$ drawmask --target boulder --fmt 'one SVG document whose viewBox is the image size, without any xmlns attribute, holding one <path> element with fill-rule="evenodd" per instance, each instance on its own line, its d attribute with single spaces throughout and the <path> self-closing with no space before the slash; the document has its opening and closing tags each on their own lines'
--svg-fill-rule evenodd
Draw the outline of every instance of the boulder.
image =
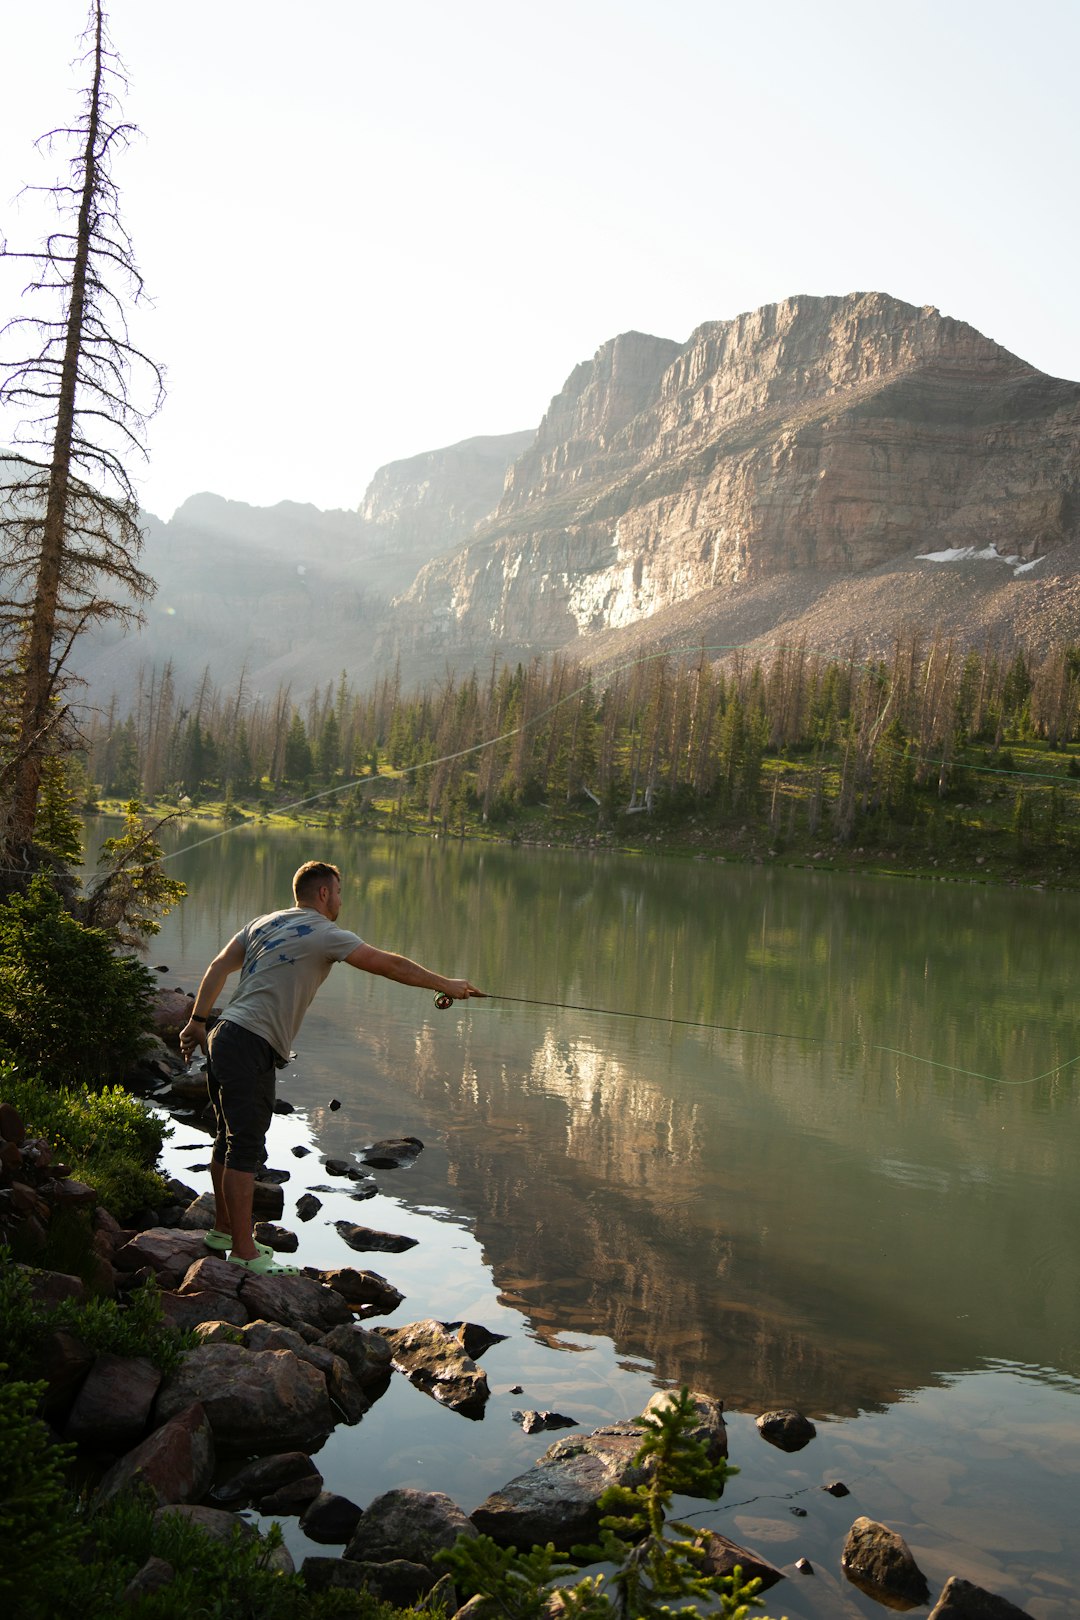
<svg viewBox="0 0 1080 1620">
<path fill-rule="evenodd" d="M 299 1219 L 306 1222 L 310 1220 L 322 1207 L 321 1201 L 309 1192 L 304 1194 L 296 1202 L 296 1213 Z"/>
<path fill-rule="evenodd" d="M 398 1168 L 412 1164 L 423 1150 L 424 1144 L 419 1139 L 410 1136 L 401 1138 L 380 1140 L 372 1144 L 361 1156 L 361 1162 L 373 1168 Z"/>
<path fill-rule="evenodd" d="M 632 1462 L 641 1444 L 642 1430 L 625 1422 L 553 1444 L 533 1468 L 489 1495 L 470 1516 L 475 1527 L 502 1546 L 526 1547 L 551 1541 L 559 1551 L 569 1551 L 573 1545 L 594 1540 L 599 1530 L 599 1497 L 614 1483 L 632 1487 L 645 1479 L 644 1470 Z"/>
<path fill-rule="evenodd" d="M 360 1519 L 347 1545 L 345 1557 L 356 1562 L 384 1563 L 400 1558 L 433 1569 L 436 1552 L 452 1547 L 461 1533 L 473 1537 L 477 1532 L 460 1507 L 448 1496 L 440 1492 L 426 1492 L 408 1488 L 399 1488 L 387 1492 L 372 1501 Z"/>
<path fill-rule="evenodd" d="M 48 1334 L 41 1344 L 35 1360 L 35 1376 L 45 1381 L 48 1387 L 43 1398 L 42 1414 L 51 1421 L 59 1421 L 69 1408 L 95 1359 L 94 1353 L 78 1337 L 63 1329 L 57 1329 Z"/>
<path fill-rule="evenodd" d="M 340 1294 L 320 1281 L 307 1275 L 287 1276 L 254 1273 L 237 1267 L 232 1269 L 241 1273 L 240 1299 L 254 1318 L 264 1318 L 287 1325 L 310 1324 L 323 1331 L 352 1320 L 352 1311 Z"/>
<path fill-rule="evenodd" d="M 362 1509 L 346 1497 L 330 1491 L 322 1491 L 306 1508 L 300 1519 L 300 1528 L 309 1539 L 321 1544 L 345 1544 L 354 1533 L 362 1515 Z"/>
<path fill-rule="evenodd" d="M 377 1272 L 346 1267 L 323 1271 L 319 1274 L 324 1282 L 342 1295 L 353 1310 L 363 1315 L 390 1314 L 404 1301 L 405 1296 Z"/>
<path fill-rule="evenodd" d="M 208 1231 L 214 1229 L 216 1224 L 216 1199 L 212 1191 L 200 1195 L 189 1204 L 180 1218 L 179 1225 L 185 1229 Z"/>
<path fill-rule="evenodd" d="M 762 1581 L 761 1589 L 766 1590 L 784 1578 L 783 1572 L 760 1555 L 715 1532 L 700 1531 L 693 1541 L 704 1555 L 699 1566 L 700 1573 L 711 1576 L 728 1576 L 738 1564 L 741 1568 L 744 1582 L 756 1577 Z"/>
<path fill-rule="evenodd" d="M 69 1299 L 82 1306 L 88 1298 L 88 1290 L 80 1278 L 66 1274 L 20 1265 L 19 1269 L 27 1280 L 34 1305 L 44 1311 L 50 1311 Z"/>
<path fill-rule="evenodd" d="M 343 1220 L 339 1220 L 333 1223 L 344 1241 L 352 1248 L 359 1251 L 374 1251 L 394 1253 L 404 1252 L 417 1245 L 420 1240 L 402 1235 L 383 1232 Z"/>
<path fill-rule="evenodd" d="M 928 1603 L 930 1596 L 928 1585 L 903 1537 L 864 1515 L 855 1520 L 848 1534 L 841 1556 L 841 1567 L 848 1580 L 860 1590 L 877 1601 L 893 1607 L 905 1605 L 914 1607 Z"/>
<path fill-rule="evenodd" d="M 318 1472 L 310 1456 L 302 1451 L 291 1451 L 262 1457 L 248 1463 L 213 1491 L 214 1500 L 251 1502 L 260 1499 L 276 1488 L 301 1478 L 308 1477 Z"/>
<path fill-rule="evenodd" d="M 343 1359 L 352 1375 L 361 1387 L 384 1378 L 391 1372 L 392 1358 L 391 1346 L 383 1335 L 365 1329 L 355 1323 L 336 1326 L 323 1336 L 321 1343 L 335 1355 Z"/>
<path fill-rule="evenodd" d="M 181 1331 L 190 1331 L 210 1323 L 222 1323 L 240 1327 L 250 1320 L 250 1313 L 238 1297 L 210 1290 L 186 1293 L 163 1292 L 159 1295 L 163 1317 L 171 1325 Z"/>
<path fill-rule="evenodd" d="M 13 1104 L 6 1102 L 0 1102 L 0 1138 L 20 1148 L 26 1139 L 25 1125 L 21 1115 Z"/>
<path fill-rule="evenodd" d="M 100 1482 L 93 1498 L 94 1506 L 101 1505 L 127 1489 L 137 1488 L 147 1489 L 159 1505 L 199 1500 L 205 1493 L 213 1476 L 215 1461 L 213 1433 L 202 1405 L 194 1404 L 163 1425 L 132 1451 L 117 1461 Z"/>
<path fill-rule="evenodd" d="M 393 1365 L 417 1387 L 440 1403 L 468 1417 L 481 1417 L 490 1392 L 485 1373 L 467 1356 L 461 1343 L 443 1324 L 433 1319 L 426 1319 L 400 1328 L 379 1330 L 391 1347 Z"/>
<path fill-rule="evenodd" d="M 531 1469 L 493 1493 L 470 1515 L 477 1528 L 501 1545 L 523 1547 L 552 1541 L 560 1551 L 569 1551 L 573 1545 L 594 1540 L 599 1530 L 598 1498 L 614 1483 L 632 1488 L 645 1479 L 648 1467 L 634 1462 L 645 1433 L 639 1423 L 621 1422 L 553 1443 Z M 692 1396 L 700 1418 L 695 1434 L 706 1446 L 712 1461 L 719 1461 L 727 1454 L 727 1433 L 720 1401 L 694 1391 Z M 673 1391 L 661 1391 L 651 1398 L 645 1413 L 653 1413 L 672 1399 Z"/>
<path fill-rule="evenodd" d="M 370 1407 L 370 1401 L 366 1398 L 344 1359 L 321 1342 L 310 1343 L 296 1330 L 263 1321 L 250 1324 L 244 1340 L 250 1350 L 286 1349 L 317 1368 L 324 1376 L 330 1398 L 347 1423 L 356 1423 Z"/>
<path fill-rule="evenodd" d="M 466 1321 L 454 1321 L 443 1324 L 447 1331 L 452 1333 L 460 1342 L 467 1355 L 475 1359 L 495 1344 L 506 1341 L 507 1336 L 495 1332 L 479 1324 Z"/>
<path fill-rule="evenodd" d="M 178 1286 L 177 1293 L 192 1293 L 206 1291 L 237 1297 L 245 1274 L 242 1268 L 229 1262 L 223 1255 L 207 1251 L 204 1246 L 202 1253 L 192 1262 Z"/>
<path fill-rule="evenodd" d="M 168 1227 L 151 1227 L 136 1234 L 114 1254 L 114 1263 L 119 1271 L 134 1273 L 148 1267 L 155 1273 L 162 1288 L 171 1290 L 178 1286 L 194 1263 L 208 1255 L 201 1232 Z"/>
<path fill-rule="evenodd" d="M 426 1566 L 397 1558 L 383 1563 L 370 1563 L 341 1558 L 309 1556 L 302 1563 L 300 1573 L 310 1592 L 321 1592 L 331 1589 L 344 1589 L 359 1592 L 367 1591 L 383 1602 L 404 1609 L 414 1605 L 436 1586 L 438 1577 Z M 455 1604 L 450 1604 L 445 1611 L 452 1614 Z"/>
<path fill-rule="evenodd" d="M 49 1182 L 45 1189 L 45 1197 L 54 1207 L 67 1209 L 96 1208 L 99 1200 L 96 1190 L 88 1184 L 68 1177 L 62 1177 Z"/>
<path fill-rule="evenodd" d="M 238 1530 L 241 1541 L 261 1540 L 258 1530 L 237 1515 L 210 1507 L 186 1504 L 159 1509 L 155 1517 L 158 1521 L 168 1514 L 173 1514 L 195 1525 L 213 1539 L 227 1543 L 232 1541 Z M 286 1547 L 282 1544 L 272 1552 L 262 1554 L 262 1560 L 266 1568 L 283 1573 L 295 1573 L 295 1565 Z"/>
<path fill-rule="evenodd" d="M 332 1368 L 326 1373 L 327 1388 L 333 1405 L 341 1415 L 344 1422 L 351 1425 L 357 1423 L 370 1408 L 372 1401 L 365 1393 L 342 1358 L 334 1356 Z"/>
<path fill-rule="evenodd" d="M 511 1416 L 513 1421 L 519 1423 L 524 1433 L 528 1435 L 545 1430 L 552 1430 L 577 1426 L 577 1420 L 553 1411 L 525 1410 L 527 1411 L 512 1411 Z"/>
<path fill-rule="evenodd" d="M 298 1236 L 288 1229 L 267 1221 L 261 1221 L 255 1224 L 254 1233 L 256 1240 L 269 1246 L 274 1252 L 287 1253 L 295 1253 L 299 1246 Z"/>
<path fill-rule="evenodd" d="M 143 1599 L 162 1590 L 173 1582 L 176 1573 L 174 1567 L 165 1560 L 155 1555 L 151 1555 L 137 1573 L 126 1585 L 121 1595 L 122 1602 L 131 1605 L 141 1603 Z"/>
<path fill-rule="evenodd" d="M 244 1338 L 242 1326 L 219 1318 L 205 1320 L 194 1325 L 191 1330 L 200 1344 L 222 1343 L 243 1344 Z M 202 1297 L 200 1296 L 184 1296 L 188 1299 Z"/>
<path fill-rule="evenodd" d="M 188 1023 L 195 997 L 177 989 L 162 989 L 155 992 L 151 1002 L 151 1026 L 157 1034 L 173 1044 L 177 1042 L 180 1030 Z"/>
<path fill-rule="evenodd" d="M 1032 1620 L 1031 1616 L 1006 1599 L 988 1592 L 968 1581 L 952 1575 L 946 1584 L 927 1620 Z"/>
<path fill-rule="evenodd" d="M 158 1422 L 165 1421 L 196 1401 L 203 1403 L 219 1445 L 256 1451 L 292 1445 L 310 1445 L 327 1436 L 334 1426 L 324 1375 L 288 1350 L 251 1351 L 232 1344 L 207 1344 L 189 1351 L 180 1369 L 167 1379 L 158 1395 L 156 1410 Z"/>
<path fill-rule="evenodd" d="M 69 1415 L 64 1432 L 66 1438 L 87 1446 L 119 1452 L 126 1450 L 144 1435 L 154 1400 L 161 1382 L 161 1374 L 146 1357 L 121 1357 L 110 1352 L 98 1356 L 83 1382 Z"/>
<path fill-rule="evenodd" d="M 704 1446 L 710 1462 L 716 1463 L 728 1456 L 728 1436 L 723 1414 L 723 1402 L 694 1390 L 691 1396 L 698 1420 L 691 1431 L 691 1436 Z M 672 1401 L 676 1391 L 659 1391 L 651 1397 L 645 1408 L 644 1416 L 654 1416 Z"/>
<path fill-rule="evenodd" d="M 281 1184 L 275 1181 L 256 1179 L 253 1190 L 253 1214 L 257 1219 L 275 1221 L 282 1216 L 284 1209 L 284 1195 Z"/>
<path fill-rule="evenodd" d="M 804 1448 L 817 1433 L 813 1423 L 800 1413 L 790 1409 L 768 1411 L 757 1417 L 756 1424 L 759 1432 L 766 1441 L 788 1453 Z"/>
<path fill-rule="evenodd" d="M 264 1516 L 299 1516 L 321 1494 L 323 1485 L 322 1475 L 316 1470 L 311 1473 L 281 1485 L 261 1498 L 258 1504 L 259 1513 Z"/>
</svg>

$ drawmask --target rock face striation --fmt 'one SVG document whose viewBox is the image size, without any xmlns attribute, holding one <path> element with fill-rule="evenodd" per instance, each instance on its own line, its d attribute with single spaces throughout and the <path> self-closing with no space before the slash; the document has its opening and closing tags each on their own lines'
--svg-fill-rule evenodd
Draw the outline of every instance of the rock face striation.
<svg viewBox="0 0 1080 1620">
<path fill-rule="evenodd" d="M 682 345 L 631 332 L 601 347 L 591 363 L 578 366 L 549 408 L 533 444 L 511 467 L 498 511 L 451 560 L 422 570 L 407 595 L 420 631 L 462 640 L 499 639 L 536 648 L 565 647 L 583 634 L 630 626 L 698 596 L 721 594 L 784 574 L 855 575 L 922 553 L 991 547 L 1018 566 L 1080 537 L 1080 384 L 1051 379 L 964 323 L 877 292 L 839 297 L 796 296 L 729 321 L 705 323 Z"/>
</svg>

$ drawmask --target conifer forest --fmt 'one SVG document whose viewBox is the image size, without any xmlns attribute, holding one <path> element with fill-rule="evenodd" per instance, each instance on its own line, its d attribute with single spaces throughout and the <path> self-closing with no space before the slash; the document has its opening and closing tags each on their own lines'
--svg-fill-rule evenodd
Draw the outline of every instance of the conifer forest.
<svg viewBox="0 0 1080 1620">
<path fill-rule="evenodd" d="M 366 693 L 352 689 L 346 674 L 301 696 L 286 686 L 262 694 L 243 675 L 232 689 L 217 688 L 207 670 L 195 691 L 178 691 L 170 668 L 144 671 L 129 708 L 115 697 L 97 713 L 66 791 L 89 800 L 134 798 L 191 811 L 213 807 L 233 820 L 287 809 L 344 826 L 425 827 L 447 833 L 701 845 L 777 855 L 816 845 L 835 851 L 870 845 L 921 865 L 958 852 L 1032 862 L 1063 860 L 1079 846 L 1080 646 L 1060 646 L 1037 658 L 1023 649 L 972 651 L 911 630 L 897 635 L 888 658 L 866 660 L 853 643 L 846 658 L 823 658 L 800 644 L 752 659 L 743 651 L 651 654 L 602 676 L 562 655 L 445 678 L 411 693 L 399 667 Z"/>
</svg>

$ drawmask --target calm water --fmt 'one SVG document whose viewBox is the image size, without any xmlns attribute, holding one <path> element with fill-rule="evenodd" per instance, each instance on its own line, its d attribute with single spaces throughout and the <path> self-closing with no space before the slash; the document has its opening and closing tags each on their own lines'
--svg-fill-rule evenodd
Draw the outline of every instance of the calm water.
<svg viewBox="0 0 1080 1620">
<path fill-rule="evenodd" d="M 818 1571 L 778 1587 L 768 1612 L 796 1616 L 881 1613 L 838 1576 L 840 1546 L 857 1513 L 879 1518 L 905 1535 L 936 1592 L 956 1572 L 1007 1596 L 1041 1620 L 1075 1613 L 1080 1554 L 1074 1490 L 1080 1454 L 1080 1199 L 1076 1153 L 1080 1042 L 1074 988 L 1080 898 L 1055 894 L 908 883 L 348 834 L 247 832 L 186 850 L 207 828 L 173 829 L 171 869 L 192 891 L 149 951 L 167 983 L 193 988 L 206 961 L 248 916 L 286 902 L 293 868 L 314 854 L 339 862 L 345 875 L 342 922 L 369 940 L 480 983 L 494 999 L 438 1013 L 429 995 L 337 968 L 309 1015 L 281 1088 L 299 1112 L 278 1122 L 271 1161 L 294 1172 L 287 1194 L 324 1181 L 315 1158 L 294 1159 L 294 1143 L 344 1157 L 384 1134 L 415 1133 L 427 1148 L 412 1170 L 379 1173 L 380 1198 L 358 1206 L 336 1190 L 302 1236 L 301 1261 L 361 1264 L 327 1222 L 343 1215 L 422 1239 L 409 1254 L 370 1258 L 408 1297 L 393 1320 L 472 1318 L 510 1336 L 483 1357 L 494 1394 L 481 1424 L 444 1412 L 399 1380 L 356 1429 L 339 1428 L 319 1458 L 328 1483 L 362 1503 L 393 1484 L 445 1489 L 468 1510 L 543 1451 L 510 1420 L 513 1407 L 559 1408 L 587 1425 L 635 1413 L 655 1386 L 685 1382 L 725 1399 L 739 1477 L 698 1517 L 788 1566 L 805 1554 Z M 816 1418 L 819 1438 L 791 1458 L 763 1444 L 752 1425 L 761 1409 L 790 1403 Z M 181 1125 L 168 1164 L 202 1188 L 200 1135 Z M 839 1476 L 853 1494 L 837 1502 L 818 1487 Z"/>
</svg>

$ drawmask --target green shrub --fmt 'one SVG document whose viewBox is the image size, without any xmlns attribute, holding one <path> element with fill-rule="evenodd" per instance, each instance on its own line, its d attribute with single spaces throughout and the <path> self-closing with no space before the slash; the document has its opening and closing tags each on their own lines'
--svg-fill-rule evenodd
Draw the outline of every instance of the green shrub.
<svg viewBox="0 0 1080 1620">
<path fill-rule="evenodd" d="M 615 1567 L 610 1576 L 589 1576 L 556 1590 L 567 1620 L 700 1620 L 701 1603 L 726 1620 L 742 1620 L 759 1605 L 760 1578 L 744 1583 L 738 1565 L 731 1576 L 712 1576 L 701 1573 L 702 1555 L 693 1526 L 666 1519 L 675 1493 L 715 1499 L 729 1476 L 739 1471 L 723 1461 L 712 1463 L 692 1432 L 698 1421 L 692 1397 L 685 1388 L 654 1415 L 637 1419 L 646 1432 L 633 1464 L 647 1469 L 646 1481 L 634 1488 L 613 1486 L 600 1497 L 602 1539 L 597 1546 L 573 1548 L 573 1563 L 559 1556 L 551 1543 L 525 1553 L 499 1548 L 491 1538 L 460 1536 L 454 1547 L 436 1556 L 452 1570 L 460 1595 L 489 1597 L 508 1620 L 537 1620 L 548 1611 L 552 1583 L 560 1577 L 576 1574 L 581 1565 L 610 1560 Z"/>
<path fill-rule="evenodd" d="M 125 1306 L 107 1298 L 92 1298 L 82 1304 L 69 1298 L 48 1309 L 35 1302 L 29 1278 L 8 1250 L 0 1246 L 0 1360 L 7 1364 L 12 1377 L 25 1377 L 37 1367 L 41 1344 L 51 1332 L 62 1328 L 80 1339 L 95 1354 L 106 1352 L 128 1357 L 145 1356 L 166 1375 L 177 1369 L 186 1350 L 196 1343 L 195 1335 L 180 1332 L 164 1320 L 157 1288 L 151 1280 L 133 1292 Z"/>
<path fill-rule="evenodd" d="M 71 916 L 43 873 L 36 875 L 25 895 L 13 895 L 0 909 L 0 1051 L 16 1061 L 26 1073 L 39 1073 L 53 1085 L 99 1082 L 129 1067 L 137 1056 L 150 1023 L 151 974 L 132 957 L 115 954 L 108 936 L 99 929 L 85 927 Z"/>
<path fill-rule="evenodd" d="M 0 1362 L 0 1455 L 5 1461 L 0 1473 L 0 1560 L 0 1607 L 9 1614 L 31 1612 L 42 1579 L 55 1563 L 66 1564 L 79 1537 L 78 1525 L 65 1509 L 66 1499 L 63 1471 L 73 1447 L 53 1443 L 43 1422 L 35 1415 L 45 1384 L 8 1379 L 8 1368 Z"/>
<path fill-rule="evenodd" d="M 67 1164 L 73 1176 L 95 1187 L 101 1203 L 121 1221 L 140 1208 L 158 1206 L 166 1196 L 163 1181 L 153 1169 L 170 1126 L 119 1085 L 93 1089 L 85 1085 L 53 1086 L 0 1061 L 0 1100 L 11 1102 L 21 1114 L 29 1135 L 44 1137 L 53 1147 L 56 1157 Z"/>
<path fill-rule="evenodd" d="M 229 1541 L 217 1541 L 179 1514 L 156 1515 L 154 1503 L 135 1494 L 117 1498 L 87 1518 L 72 1498 L 66 1505 L 67 1526 L 75 1525 L 82 1542 L 75 1557 L 66 1547 L 60 1557 L 50 1555 L 34 1573 L 32 1588 L 17 1575 L 20 1620 L 114 1620 L 128 1610 L 122 1596 L 126 1586 L 152 1555 L 167 1561 L 175 1571 L 175 1579 L 159 1591 L 143 1596 L 134 1610 L 142 1620 L 190 1620 L 199 1615 L 218 1620 L 396 1620 L 405 1615 L 435 1620 L 430 1611 L 399 1611 L 364 1592 L 333 1591 L 309 1595 L 301 1577 L 268 1568 L 270 1556 L 282 1540 L 276 1525 L 262 1541 L 243 1539 L 239 1530 Z"/>
</svg>

